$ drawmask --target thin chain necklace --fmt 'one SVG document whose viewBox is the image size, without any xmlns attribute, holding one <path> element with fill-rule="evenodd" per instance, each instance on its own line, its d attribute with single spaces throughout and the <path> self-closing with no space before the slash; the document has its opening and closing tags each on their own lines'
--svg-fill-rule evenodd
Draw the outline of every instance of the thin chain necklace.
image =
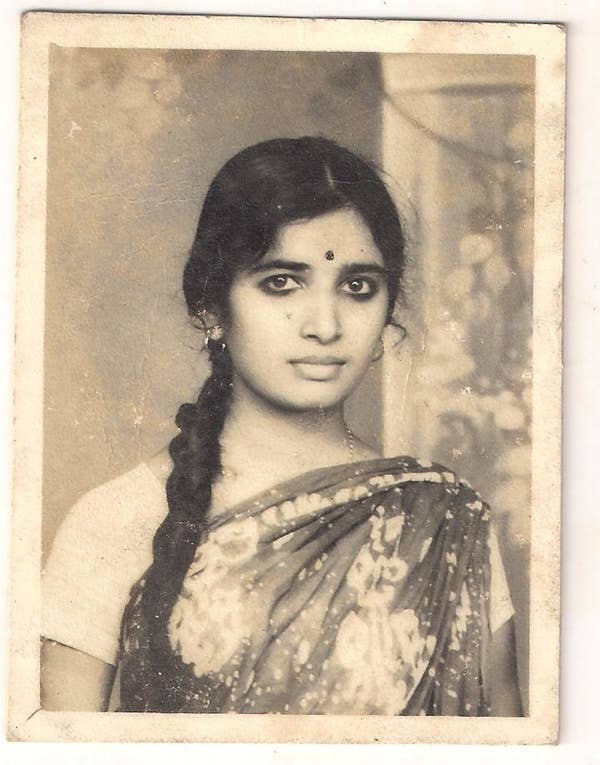
<svg viewBox="0 0 600 765">
<path fill-rule="evenodd" d="M 346 444 L 348 448 L 350 455 L 350 461 L 353 461 L 354 450 L 355 444 L 355 440 L 354 435 L 345 421 L 344 424 L 346 439 Z"/>
<path fill-rule="evenodd" d="M 347 447 L 349 454 L 349 461 L 354 462 L 355 441 L 355 437 L 348 425 L 344 421 L 345 440 L 345 444 Z M 223 477 L 235 478 L 238 474 L 234 471 L 226 467 L 222 467 L 219 474 Z"/>
</svg>

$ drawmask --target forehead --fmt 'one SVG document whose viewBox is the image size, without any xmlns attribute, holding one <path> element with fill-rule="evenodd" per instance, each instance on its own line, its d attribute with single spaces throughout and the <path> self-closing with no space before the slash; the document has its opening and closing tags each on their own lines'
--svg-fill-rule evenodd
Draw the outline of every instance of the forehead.
<svg viewBox="0 0 600 765">
<path fill-rule="evenodd" d="M 315 218 L 291 222 L 282 227 L 272 246 L 261 261 L 266 262 L 283 257 L 315 265 L 321 263 L 332 265 L 358 261 L 383 265 L 383 257 L 374 241 L 370 230 L 360 215 L 352 209 L 341 209 L 326 213 Z M 330 251 L 334 253 L 334 260 L 328 260 L 324 255 Z"/>
</svg>

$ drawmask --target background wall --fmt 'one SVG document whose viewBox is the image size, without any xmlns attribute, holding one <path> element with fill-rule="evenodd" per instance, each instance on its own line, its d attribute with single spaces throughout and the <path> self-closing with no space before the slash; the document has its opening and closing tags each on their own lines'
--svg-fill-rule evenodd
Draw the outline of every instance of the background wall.
<svg viewBox="0 0 600 765">
<path fill-rule="evenodd" d="M 280 135 L 324 134 L 381 163 L 408 224 L 411 260 L 407 276 L 407 305 L 401 317 L 410 334 L 401 344 L 393 330 L 387 335 L 385 358 L 347 407 L 353 427 L 390 454 L 403 452 L 443 462 L 473 483 L 493 506 L 517 614 L 520 672 L 525 700 L 527 686 L 529 579 L 530 340 L 533 219 L 533 61 L 525 57 L 503 57 L 279 53 L 87 50 L 54 48 L 51 55 L 47 251 L 45 408 L 44 545 L 46 553 L 58 523 L 77 496 L 158 451 L 174 435 L 173 417 L 180 402 L 194 399 L 206 371 L 197 333 L 187 323 L 179 279 L 207 185 L 223 162 L 243 146 Z"/>
</svg>

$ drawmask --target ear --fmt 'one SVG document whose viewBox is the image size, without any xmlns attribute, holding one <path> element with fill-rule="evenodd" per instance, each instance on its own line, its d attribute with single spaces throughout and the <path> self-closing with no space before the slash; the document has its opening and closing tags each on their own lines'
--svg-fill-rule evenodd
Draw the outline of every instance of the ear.
<svg viewBox="0 0 600 765">
<path fill-rule="evenodd" d="M 385 349 L 383 339 L 384 338 L 380 337 L 377 348 L 372 357 L 371 362 L 374 363 L 378 361 L 382 358 Z"/>
</svg>

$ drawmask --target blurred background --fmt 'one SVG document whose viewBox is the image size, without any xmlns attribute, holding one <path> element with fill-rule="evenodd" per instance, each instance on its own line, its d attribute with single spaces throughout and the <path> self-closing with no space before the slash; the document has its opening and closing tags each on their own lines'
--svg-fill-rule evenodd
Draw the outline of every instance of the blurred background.
<svg viewBox="0 0 600 765">
<path fill-rule="evenodd" d="M 408 337 L 389 328 L 382 357 L 347 406 L 352 428 L 390 454 L 406 453 L 443 463 L 472 483 L 492 506 L 515 607 L 521 686 L 527 704 L 528 658 L 531 368 L 530 359 L 532 299 L 534 62 L 530 57 L 500 56 L 75 49 L 52 47 L 50 61 L 47 216 L 43 548 L 46 556 L 59 522 L 79 495 L 160 451 L 175 433 L 173 419 L 180 402 L 194 400 L 207 371 L 200 338 L 187 319 L 179 281 L 206 188 L 224 161 L 243 147 L 269 137 L 316 134 L 334 138 L 379 166 L 405 221 L 410 244 L 405 301 L 398 314 Z"/>
</svg>

